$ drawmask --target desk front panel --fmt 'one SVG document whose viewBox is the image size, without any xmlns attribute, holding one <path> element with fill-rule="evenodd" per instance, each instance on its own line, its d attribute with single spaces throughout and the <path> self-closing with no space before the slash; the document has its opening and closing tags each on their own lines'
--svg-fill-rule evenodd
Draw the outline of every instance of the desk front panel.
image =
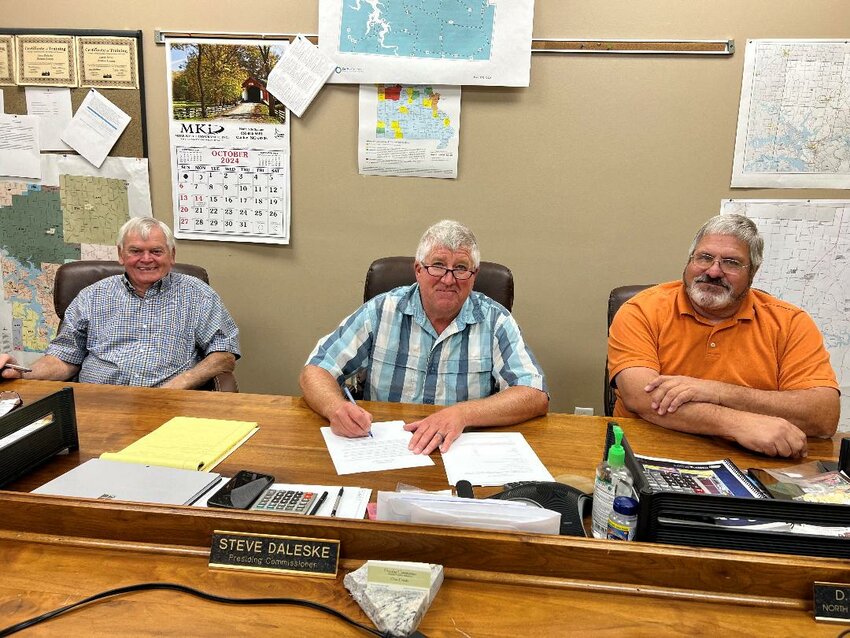
<svg viewBox="0 0 850 638">
<path fill-rule="evenodd" d="M 809 613 L 812 581 L 850 582 L 848 561 L 558 537 L 338 519 L 170 507 L 22 494 L 104 451 L 118 451 L 176 415 L 257 421 L 260 431 L 215 469 L 228 476 L 243 468 L 267 472 L 282 482 L 340 484 L 392 491 L 399 482 L 430 489 L 448 488 L 440 454 L 433 455 L 436 466 L 337 477 L 318 428 L 327 424 L 298 398 L 72 384 L 75 391 L 80 450 L 54 459 L 0 493 L 0 536 L 9 555 L 33 542 L 58 560 L 89 562 L 98 578 L 79 592 L 92 593 L 117 580 L 101 573 L 100 560 L 89 561 L 93 552 L 117 553 L 124 561 L 143 561 L 153 547 L 164 581 L 174 572 L 187 584 L 199 587 L 209 579 L 205 563 L 212 532 L 216 529 L 339 539 L 343 566 L 355 567 L 367 559 L 415 560 L 442 563 L 450 576 L 443 600 L 458 595 L 458 608 L 449 603 L 451 618 L 473 616 L 480 635 L 518 635 L 469 599 L 462 611 L 462 593 L 483 592 L 507 610 L 528 603 L 530 614 L 543 614 L 543 608 L 531 602 L 534 596 L 557 600 L 556 609 L 572 619 L 570 603 L 560 608 L 561 600 L 580 601 L 588 616 L 579 623 L 585 629 L 630 626 L 606 607 L 641 605 L 663 605 L 673 616 L 659 616 L 662 625 L 672 618 L 684 628 L 693 614 L 708 614 L 721 626 L 760 616 L 764 605 L 814 629 Z M 583 478 L 589 485 L 603 450 L 606 418 L 551 414 L 508 430 L 520 430 L 554 476 Z M 753 456 L 730 442 L 669 432 L 639 420 L 620 420 L 636 452 L 689 460 L 731 458 L 740 465 L 783 466 L 789 461 Z M 416 420 L 436 409 L 418 405 L 363 403 L 380 420 Z M 28 403 L 69 384 L 21 381 L 3 385 L 18 390 Z M 810 440 L 810 459 L 836 457 L 837 441 Z M 311 591 L 327 587 L 351 606 L 343 589 L 309 580 Z M 0 591 L 18 588 L 12 572 L 0 577 Z M 727 620 L 720 617 L 718 599 L 733 604 Z M 656 623 L 653 613 L 637 612 L 635 623 Z M 269 577 L 240 576 L 260 587 Z M 759 632 L 769 636 L 771 624 L 758 620 Z M 281 617 L 301 619 L 301 612 L 285 612 Z M 53 606 L 46 592 L 41 610 Z M 143 594 L 167 601 L 170 594 Z M 133 583 L 148 578 L 134 571 Z M 0 609 L 11 600 L 0 595 Z M 599 615 L 596 625 L 588 619 Z"/>
</svg>

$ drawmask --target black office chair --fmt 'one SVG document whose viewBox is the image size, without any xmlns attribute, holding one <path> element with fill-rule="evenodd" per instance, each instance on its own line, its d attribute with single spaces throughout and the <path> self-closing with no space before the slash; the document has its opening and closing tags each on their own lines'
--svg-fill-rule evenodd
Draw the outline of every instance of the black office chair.
<svg viewBox="0 0 850 638">
<path fill-rule="evenodd" d="M 389 291 L 396 287 L 415 283 L 414 264 L 414 258 L 397 256 L 380 258 L 372 262 L 368 270 L 365 281 L 363 298 L 365 302 L 379 294 Z M 473 290 L 480 292 L 493 299 L 511 311 L 514 297 L 514 285 L 512 273 L 508 268 L 498 263 L 482 261 L 479 266 L 479 271 L 475 279 Z"/>
<path fill-rule="evenodd" d="M 69 305 L 82 289 L 108 276 L 124 273 L 124 267 L 116 261 L 104 261 L 82 260 L 67 263 L 60 266 L 57 270 L 55 278 L 53 295 L 55 311 L 61 322 Z M 223 373 L 218 375 L 199 388 L 205 390 L 228 392 L 238 392 L 238 385 L 234 373 Z M 171 270 L 175 272 L 193 276 L 208 284 L 209 280 L 207 271 L 202 267 L 190 264 L 175 263 Z"/>
<path fill-rule="evenodd" d="M 607 327 L 609 329 L 617 312 L 623 304 L 639 292 L 656 284 L 649 284 L 647 285 L 630 285 L 618 287 L 612 290 L 609 295 L 607 317 Z M 606 355 L 604 375 L 604 396 L 603 403 L 605 416 L 612 416 L 616 400 L 616 396 L 610 381 L 608 371 L 608 360 Z"/>
</svg>

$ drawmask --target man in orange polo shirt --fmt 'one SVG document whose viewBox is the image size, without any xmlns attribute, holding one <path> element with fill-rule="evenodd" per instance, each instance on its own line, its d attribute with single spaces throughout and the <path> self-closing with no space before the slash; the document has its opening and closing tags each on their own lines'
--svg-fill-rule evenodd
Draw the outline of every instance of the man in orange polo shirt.
<svg viewBox="0 0 850 638">
<path fill-rule="evenodd" d="M 623 305 L 611 325 L 608 344 L 609 374 L 617 389 L 616 416 L 640 418 L 673 430 L 726 437 L 747 448 L 770 456 L 805 457 L 808 436 L 833 436 L 839 419 L 839 396 L 837 380 L 816 325 L 805 311 L 750 286 L 762 260 L 763 242 L 753 221 L 741 215 L 719 215 L 709 220 L 695 236 L 681 282 L 664 283 L 641 292 Z"/>
</svg>

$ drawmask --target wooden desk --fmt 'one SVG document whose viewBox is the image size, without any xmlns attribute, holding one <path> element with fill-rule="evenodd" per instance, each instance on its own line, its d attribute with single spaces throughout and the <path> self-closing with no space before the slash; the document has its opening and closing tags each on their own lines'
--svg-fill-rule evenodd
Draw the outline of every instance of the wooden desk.
<svg viewBox="0 0 850 638">
<path fill-rule="evenodd" d="M 32 495 L 24 492 L 105 451 L 119 450 L 176 415 L 258 421 L 261 430 L 216 469 L 227 476 L 244 467 L 269 473 L 282 482 L 340 484 L 392 490 L 399 481 L 429 489 L 447 488 L 442 461 L 436 454 L 434 467 L 336 477 L 318 427 L 325 424 L 300 398 L 115 387 L 74 384 L 81 450 L 55 459 L 0 494 L 0 625 L 11 624 L 109 588 L 147 581 L 176 582 L 225 596 L 291 596 L 323 602 L 362 622 L 371 624 L 342 586 L 342 575 L 367 559 L 412 560 L 440 563 L 446 568 L 446 582 L 419 629 L 429 636 L 462 636 L 673 635 L 747 631 L 748 635 L 837 635 L 837 627 L 813 622 L 810 611 L 812 581 L 850 582 L 850 563 L 839 560 L 447 528 L 392 523 L 171 507 Z M 171 592 L 145 592 L 102 602 L 41 625 L 27 635 L 129 634 L 134 635 L 365 635 L 315 611 L 291 607 L 237 607 L 213 604 Z M 337 580 L 304 578 L 208 570 L 207 559 L 212 531 L 225 530 L 340 539 L 341 569 Z M 602 452 L 606 419 L 552 414 L 519 427 L 552 474 L 590 480 Z M 755 457 L 726 442 L 667 432 L 638 420 L 620 420 L 634 448 L 644 453 L 693 460 L 729 457 L 746 467 Z M 434 411 L 429 406 L 365 403 L 378 420 L 413 420 Z M 28 403 L 70 384 L 19 381 L 2 385 L 18 391 Z M 810 458 L 836 458 L 837 441 L 810 440 Z M 760 466 L 783 466 L 789 462 L 758 457 Z"/>
</svg>

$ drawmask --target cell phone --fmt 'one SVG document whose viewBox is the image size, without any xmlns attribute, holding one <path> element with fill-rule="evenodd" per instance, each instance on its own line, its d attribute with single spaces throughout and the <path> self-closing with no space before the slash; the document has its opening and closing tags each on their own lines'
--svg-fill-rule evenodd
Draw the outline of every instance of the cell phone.
<svg viewBox="0 0 850 638">
<path fill-rule="evenodd" d="M 232 478 L 225 483 L 207 502 L 208 506 L 235 509 L 249 509 L 260 496 L 275 481 L 273 476 L 246 470 L 241 470 Z"/>
</svg>

